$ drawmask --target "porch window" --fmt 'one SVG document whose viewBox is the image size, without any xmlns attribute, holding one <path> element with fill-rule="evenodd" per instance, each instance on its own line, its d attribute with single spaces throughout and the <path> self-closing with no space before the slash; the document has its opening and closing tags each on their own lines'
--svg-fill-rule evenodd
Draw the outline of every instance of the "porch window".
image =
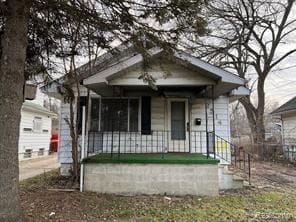
<svg viewBox="0 0 296 222">
<path fill-rule="evenodd" d="M 139 112 L 139 100 L 137 99 L 130 99 L 129 102 L 129 131 L 135 132 L 138 131 L 139 122 L 138 118 Z"/>
<path fill-rule="evenodd" d="M 92 98 L 91 101 L 91 116 L 90 127 L 90 131 L 98 131 L 99 129 L 99 123 L 100 119 L 99 121 L 100 105 L 100 98 Z"/>
<path fill-rule="evenodd" d="M 138 131 L 138 120 L 139 100 L 137 99 L 120 99 L 114 98 L 110 99 L 104 98 L 101 101 L 101 131 Z"/>
</svg>

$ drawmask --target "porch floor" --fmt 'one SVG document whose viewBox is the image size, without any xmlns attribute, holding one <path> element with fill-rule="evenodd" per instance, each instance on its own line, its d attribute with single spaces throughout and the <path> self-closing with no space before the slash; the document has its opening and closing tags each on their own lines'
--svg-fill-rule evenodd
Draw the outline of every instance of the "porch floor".
<svg viewBox="0 0 296 222">
<path fill-rule="evenodd" d="M 159 153 L 154 153 L 144 154 L 146 153 L 138 154 L 120 154 L 115 153 L 112 157 L 110 153 L 106 153 L 102 154 L 98 154 L 84 159 L 82 163 L 126 163 L 133 164 L 131 163 L 150 164 L 216 164 L 220 161 L 211 157 L 207 158 L 207 156 L 202 154 L 186 153 L 167 153 L 163 154 Z"/>
</svg>

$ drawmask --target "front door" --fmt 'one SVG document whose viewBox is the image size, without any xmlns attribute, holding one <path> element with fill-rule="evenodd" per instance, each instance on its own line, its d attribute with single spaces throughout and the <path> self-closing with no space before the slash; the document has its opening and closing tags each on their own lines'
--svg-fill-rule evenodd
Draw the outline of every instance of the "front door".
<svg viewBox="0 0 296 222">
<path fill-rule="evenodd" d="M 188 101 L 185 99 L 171 99 L 169 100 L 168 109 L 168 121 L 169 139 L 168 137 L 169 142 L 168 147 L 169 145 L 169 152 L 188 152 L 189 150 L 188 134 L 187 130 L 188 114 Z"/>
</svg>

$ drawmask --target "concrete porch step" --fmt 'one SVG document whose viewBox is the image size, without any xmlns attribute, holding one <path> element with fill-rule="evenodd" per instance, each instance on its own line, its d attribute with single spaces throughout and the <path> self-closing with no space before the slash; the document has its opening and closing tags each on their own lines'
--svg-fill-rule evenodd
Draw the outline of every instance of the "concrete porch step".
<svg viewBox="0 0 296 222">
<path fill-rule="evenodd" d="M 244 187 L 244 178 L 241 177 L 235 174 L 236 173 L 232 170 L 231 169 L 229 164 L 219 164 L 218 168 L 219 182 L 219 189 L 222 190 L 236 189 L 240 189 Z"/>
</svg>

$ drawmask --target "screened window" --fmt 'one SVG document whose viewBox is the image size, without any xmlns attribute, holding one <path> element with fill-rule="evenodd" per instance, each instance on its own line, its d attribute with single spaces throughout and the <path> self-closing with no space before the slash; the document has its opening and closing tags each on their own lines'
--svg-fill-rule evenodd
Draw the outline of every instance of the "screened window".
<svg viewBox="0 0 296 222">
<path fill-rule="evenodd" d="M 143 97 L 142 98 L 141 116 L 141 126 L 142 134 L 149 135 L 151 134 L 151 97 L 147 97 L 145 96 Z"/>
<path fill-rule="evenodd" d="M 138 131 L 139 121 L 138 122 L 139 110 L 139 100 L 137 99 L 130 99 L 129 102 L 129 117 L 130 115 L 129 122 L 129 131 L 135 132 Z"/>
<path fill-rule="evenodd" d="M 139 101 L 138 99 L 107 99 L 103 98 L 101 101 L 101 130 L 104 131 L 138 131 L 138 123 Z M 92 116 L 92 121 L 94 117 L 96 117 Z"/>
<path fill-rule="evenodd" d="M 99 129 L 99 123 L 100 107 L 100 98 L 92 98 L 91 101 L 91 116 L 90 127 L 90 131 L 98 131 Z"/>
</svg>

